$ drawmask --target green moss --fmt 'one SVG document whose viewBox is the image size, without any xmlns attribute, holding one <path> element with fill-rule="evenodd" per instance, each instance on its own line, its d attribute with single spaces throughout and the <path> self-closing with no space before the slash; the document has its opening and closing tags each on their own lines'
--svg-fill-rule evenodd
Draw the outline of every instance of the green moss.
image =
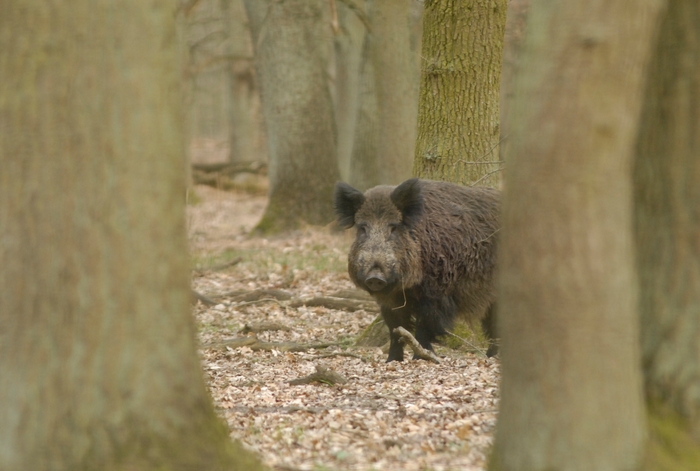
<svg viewBox="0 0 700 471">
<path fill-rule="evenodd" d="M 478 351 L 485 352 L 488 348 L 488 341 L 480 328 L 475 328 L 463 320 L 458 320 L 452 330 L 452 335 L 449 334 L 440 339 L 440 344 L 449 348 L 457 350 Z"/>
<path fill-rule="evenodd" d="M 686 420 L 668 407 L 657 403 L 653 403 L 648 406 L 649 438 L 644 464 L 641 469 L 645 471 L 695 471 L 700 470 L 700 444 L 691 434 Z"/>
<path fill-rule="evenodd" d="M 186 198 L 186 204 L 188 205 L 195 206 L 201 203 L 203 201 L 202 200 L 197 193 L 193 188 L 189 188 L 187 191 Z"/>
<path fill-rule="evenodd" d="M 355 346 L 374 347 L 381 347 L 389 342 L 389 331 L 380 314 L 374 320 L 357 338 Z"/>
</svg>

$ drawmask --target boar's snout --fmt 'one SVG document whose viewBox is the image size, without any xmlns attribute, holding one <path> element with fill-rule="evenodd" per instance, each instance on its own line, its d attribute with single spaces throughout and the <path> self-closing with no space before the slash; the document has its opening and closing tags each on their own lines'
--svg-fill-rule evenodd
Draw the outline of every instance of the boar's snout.
<svg viewBox="0 0 700 471">
<path fill-rule="evenodd" d="M 368 274 L 365 280 L 365 285 L 372 291 L 380 291 L 386 287 L 387 283 L 386 279 L 382 273 L 379 269 L 372 269 Z"/>
</svg>

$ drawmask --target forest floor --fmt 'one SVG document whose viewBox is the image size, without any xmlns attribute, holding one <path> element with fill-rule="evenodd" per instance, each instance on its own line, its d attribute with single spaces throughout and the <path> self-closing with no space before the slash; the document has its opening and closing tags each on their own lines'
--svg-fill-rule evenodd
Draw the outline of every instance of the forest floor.
<svg viewBox="0 0 700 471">
<path fill-rule="evenodd" d="M 274 238 L 253 237 L 249 234 L 265 208 L 266 198 L 259 193 L 226 192 L 198 185 L 187 208 L 188 233 L 194 266 L 193 289 L 215 301 L 213 305 L 198 301 L 193 308 L 199 330 L 203 369 L 218 412 L 228 423 L 233 437 L 258 454 L 274 470 L 404 470 L 411 471 L 484 470 L 493 439 L 498 403 L 499 362 L 480 353 L 437 346 L 440 365 L 421 360 L 385 363 L 386 355 L 380 348 L 361 348 L 353 346 L 355 338 L 377 317 L 376 305 L 355 290 L 346 273 L 347 252 L 354 234 L 332 234 L 329 228 L 310 228 Z M 341 375 L 297 386 L 288 382 L 312 375 L 320 366 Z"/>
</svg>

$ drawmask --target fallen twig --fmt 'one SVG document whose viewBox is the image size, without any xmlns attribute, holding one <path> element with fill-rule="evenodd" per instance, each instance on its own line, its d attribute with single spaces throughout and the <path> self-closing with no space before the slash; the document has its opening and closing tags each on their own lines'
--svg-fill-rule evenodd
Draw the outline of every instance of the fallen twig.
<svg viewBox="0 0 700 471">
<path fill-rule="evenodd" d="M 435 353 L 422 347 L 415 338 L 412 334 L 402 327 L 396 327 L 393 332 L 399 335 L 406 344 L 412 349 L 414 353 L 414 357 L 425 360 L 433 362 L 439 364 L 440 360 Z"/>
<path fill-rule="evenodd" d="M 309 384 L 314 382 L 318 382 L 331 385 L 338 384 L 345 384 L 348 380 L 338 373 L 322 365 L 316 365 L 316 372 L 313 373 L 305 377 L 287 381 L 291 385 L 296 385 Z"/>
<path fill-rule="evenodd" d="M 239 333 L 243 334 L 264 332 L 267 331 L 284 331 L 288 332 L 292 330 L 291 328 L 285 325 L 277 323 L 271 322 L 262 322 L 264 323 L 250 325 L 246 323 L 243 328 L 239 330 Z"/>
</svg>

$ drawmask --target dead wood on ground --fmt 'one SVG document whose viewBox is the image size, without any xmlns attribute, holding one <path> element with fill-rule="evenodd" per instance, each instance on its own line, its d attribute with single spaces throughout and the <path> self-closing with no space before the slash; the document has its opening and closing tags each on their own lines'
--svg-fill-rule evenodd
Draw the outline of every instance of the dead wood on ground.
<svg viewBox="0 0 700 471">
<path fill-rule="evenodd" d="M 412 334 L 402 327 L 397 327 L 393 332 L 401 336 L 401 339 L 413 350 L 415 357 L 429 361 L 439 364 L 441 362 L 435 353 L 422 347 Z"/>
<path fill-rule="evenodd" d="M 287 381 L 289 385 L 295 385 L 310 384 L 316 382 L 332 385 L 337 384 L 344 384 L 348 382 L 347 379 L 338 373 L 322 365 L 316 365 L 316 371 L 310 375 L 293 380 Z"/>
<path fill-rule="evenodd" d="M 244 337 L 240 337 L 223 341 L 208 343 L 201 346 L 202 349 L 219 350 L 223 350 L 227 348 L 233 349 L 243 347 L 247 347 L 254 351 L 264 350 L 269 351 L 275 350 L 281 352 L 296 352 L 307 351 L 313 349 L 324 349 L 332 346 L 339 345 L 339 343 L 331 343 L 301 344 L 294 342 L 267 342 L 259 340 L 256 336 L 248 336 Z"/>
</svg>

